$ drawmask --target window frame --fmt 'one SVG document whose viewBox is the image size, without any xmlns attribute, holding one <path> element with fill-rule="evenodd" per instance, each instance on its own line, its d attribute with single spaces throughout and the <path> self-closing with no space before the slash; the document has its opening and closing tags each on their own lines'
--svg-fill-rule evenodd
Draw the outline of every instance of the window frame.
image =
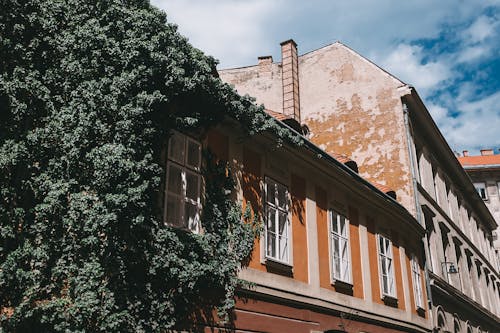
<svg viewBox="0 0 500 333">
<path fill-rule="evenodd" d="M 163 220 L 165 225 L 198 233 L 201 231 L 202 189 L 203 178 L 201 174 L 201 169 L 202 159 L 201 157 L 202 143 L 190 137 L 183 133 L 176 131 L 172 131 L 168 139 L 166 162 L 165 195 L 164 202 L 164 216 Z M 180 170 L 180 193 L 176 193 L 169 188 L 171 172 L 173 168 Z M 168 211 L 169 197 L 176 197 L 177 212 L 179 220 L 175 222 L 168 221 Z M 182 158 L 180 159 L 172 153 L 173 144 L 172 141 L 175 138 L 181 139 L 183 148 L 182 153 Z M 197 181 L 197 185 L 194 190 L 196 194 L 194 198 L 190 198 L 187 193 L 188 187 L 188 177 L 194 177 Z M 197 147 L 196 157 L 197 161 L 197 165 L 193 165 L 189 164 L 189 145 L 194 143 Z M 190 223 L 186 218 L 186 204 L 193 205 L 196 211 L 194 223 Z"/>
<path fill-rule="evenodd" d="M 474 182 L 473 184 L 480 198 L 484 201 L 488 200 L 487 186 L 486 182 Z M 481 195 L 480 190 L 484 190 L 484 197 Z M 482 188 L 478 186 L 482 185 Z"/>
<path fill-rule="evenodd" d="M 391 239 L 383 234 L 379 233 L 377 235 L 377 246 L 378 254 L 377 258 L 379 270 L 379 278 L 381 297 L 383 298 L 388 297 L 393 299 L 397 298 L 396 284 L 394 264 L 395 264 L 393 250 L 393 245 Z M 386 263 L 385 267 L 390 267 L 390 271 L 385 274 L 388 279 L 388 287 L 392 285 L 392 290 L 384 291 L 384 273 L 382 270 L 383 266 L 382 259 L 385 259 Z M 382 239 L 387 241 L 389 245 L 388 247 L 390 256 L 382 252 L 380 245 Z M 387 266 L 387 262 L 389 259 L 390 266 Z M 392 283 L 393 284 L 389 284 L 390 278 Z"/>
<path fill-rule="evenodd" d="M 290 212 L 290 193 L 287 186 L 271 177 L 265 175 L 264 182 L 264 191 L 263 195 L 265 219 L 264 222 L 264 249 L 263 253 L 265 262 L 269 260 L 275 262 L 288 266 L 292 266 L 292 252 L 291 248 L 292 244 L 291 221 Z M 274 233 L 274 246 L 275 256 L 269 254 L 269 250 L 268 246 L 269 242 L 268 221 L 270 215 L 270 209 L 275 210 L 274 219 L 274 230 L 279 231 Z M 286 250 L 286 258 L 283 258 L 280 254 L 280 239 L 283 236 L 279 234 L 280 215 L 286 218 L 285 224 L 286 238 L 285 236 L 286 242 L 285 246 Z M 271 185 L 274 185 L 274 203 L 268 202 L 268 197 Z M 279 203 L 279 186 L 284 190 L 284 204 Z"/>
<path fill-rule="evenodd" d="M 333 285 L 336 281 L 352 285 L 353 281 L 352 274 L 352 263 L 350 237 L 350 224 L 349 220 L 345 214 L 341 213 L 337 209 L 330 208 L 328 212 L 329 252 L 330 256 L 330 278 Z M 340 231 L 340 224 L 343 218 L 344 224 L 344 234 L 334 231 L 334 223 L 337 223 L 337 230 Z M 335 262 L 336 252 L 335 250 L 338 250 L 338 256 L 340 261 L 339 266 L 340 271 L 336 273 L 336 267 Z M 345 256 L 348 258 L 342 258 L 342 244 L 345 244 L 346 249 Z M 342 262 L 347 262 L 345 270 L 348 272 L 342 271 Z M 337 249 L 335 247 L 335 237 L 339 240 Z"/>
<path fill-rule="evenodd" d="M 413 288 L 415 305 L 417 309 L 424 309 L 424 297 L 422 285 L 422 277 L 419 262 L 417 256 L 413 254 L 410 262 L 412 279 L 413 283 Z"/>
</svg>

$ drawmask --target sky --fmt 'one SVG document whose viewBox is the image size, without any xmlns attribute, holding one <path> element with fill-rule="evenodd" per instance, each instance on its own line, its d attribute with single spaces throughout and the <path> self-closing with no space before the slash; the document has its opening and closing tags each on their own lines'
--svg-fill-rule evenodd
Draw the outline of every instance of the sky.
<svg viewBox="0 0 500 333">
<path fill-rule="evenodd" d="M 279 62 L 280 56 L 280 42 L 293 38 L 297 42 L 300 54 L 340 41 L 396 76 L 403 81 L 415 87 L 452 149 L 458 152 L 468 150 L 473 154 L 478 154 L 480 148 L 494 148 L 496 153 L 500 152 L 500 0 L 411 0 L 405 1 L 385 0 L 205 0 L 152 0 L 153 4 L 166 11 L 168 21 L 177 24 L 181 33 L 188 38 L 191 44 L 219 60 L 219 69 L 257 64 L 257 56 L 270 55 Z"/>
</svg>

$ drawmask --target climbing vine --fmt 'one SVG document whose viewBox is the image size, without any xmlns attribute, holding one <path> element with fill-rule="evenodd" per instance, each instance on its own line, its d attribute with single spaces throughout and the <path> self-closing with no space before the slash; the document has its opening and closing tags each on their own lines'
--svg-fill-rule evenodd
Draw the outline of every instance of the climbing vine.
<svg viewBox="0 0 500 333">
<path fill-rule="evenodd" d="M 257 230 L 256 223 L 230 196 L 234 184 L 226 165 L 207 158 L 205 202 L 202 221 L 205 232 L 199 235 L 164 226 L 160 205 L 164 168 L 160 156 L 170 129 L 185 130 L 207 129 L 228 116 L 240 122 L 242 133 L 249 136 L 265 131 L 275 132 L 278 145 L 285 141 L 300 145 L 301 137 L 282 127 L 248 97 L 242 97 L 217 77 L 216 61 L 194 48 L 178 33 L 175 25 L 167 23 L 165 14 L 142 0 L 102 0 L 85 2 L 74 0 L 0 0 L 0 332 L 162 332 L 166 329 L 209 322 L 214 308 L 227 315 L 233 306 L 235 290 L 241 285 L 236 273 L 250 254 Z"/>
</svg>

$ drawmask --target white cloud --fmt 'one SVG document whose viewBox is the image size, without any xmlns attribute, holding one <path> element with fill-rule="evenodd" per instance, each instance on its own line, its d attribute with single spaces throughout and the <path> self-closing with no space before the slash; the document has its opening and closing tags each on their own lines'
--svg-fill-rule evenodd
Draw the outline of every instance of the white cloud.
<svg viewBox="0 0 500 333">
<path fill-rule="evenodd" d="M 437 61 L 424 63 L 423 60 L 424 55 L 420 46 L 403 44 L 399 44 L 388 56 L 381 60 L 382 66 L 395 75 L 407 83 L 415 86 L 420 93 L 425 97 L 428 92 L 439 84 L 449 79 L 452 75 L 451 71 L 448 65 L 444 62 Z"/>
<path fill-rule="evenodd" d="M 471 43 L 475 43 L 484 41 L 487 38 L 495 34 L 495 26 L 499 24 L 491 17 L 485 16 L 483 15 L 478 18 L 471 24 L 469 28 L 465 30 L 463 35 L 466 42 Z"/>
<path fill-rule="evenodd" d="M 281 1 L 256 0 L 252 1 L 228 0 L 209 1 L 199 0 L 152 0 L 152 4 L 166 11 L 168 21 L 177 24 L 181 33 L 189 38 L 191 44 L 220 60 L 223 67 L 228 67 L 257 62 L 256 58 L 262 51 L 270 48 L 266 36 L 266 23 L 276 12 Z"/>
<path fill-rule="evenodd" d="M 456 61 L 460 63 L 469 62 L 476 60 L 480 58 L 488 56 L 491 52 L 491 48 L 488 46 L 480 45 L 476 45 L 478 46 L 473 46 L 462 48 L 464 49 L 458 53 Z"/>
<path fill-rule="evenodd" d="M 459 150 L 468 149 L 466 150 L 477 151 L 482 148 L 500 148 L 500 137 L 498 133 L 500 126 L 500 111 L 497 106 L 500 105 L 500 92 L 496 92 L 481 99 L 472 101 L 462 99 L 460 96 L 448 107 L 455 111 L 454 116 L 449 112 L 447 108 L 434 104 L 429 104 L 428 108 L 443 134 L 446 138 L 452 148 Z M 470 97 L 468 92 L 458 94 L 464 98 L 465 96 Z"/>
</svg>

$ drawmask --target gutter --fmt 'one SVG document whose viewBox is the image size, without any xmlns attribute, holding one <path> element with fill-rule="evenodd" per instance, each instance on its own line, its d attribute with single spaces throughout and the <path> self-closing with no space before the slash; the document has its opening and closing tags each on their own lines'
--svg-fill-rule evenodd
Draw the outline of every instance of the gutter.
<svg viewBox="0 0 500 333">
<path fill-rule="evenodd" d="M 463 168 L 467 170 L 484 169 L 500 169 L 500 164 L 486 164 L 484 165 L 462 165 Z"/>
</svg>

